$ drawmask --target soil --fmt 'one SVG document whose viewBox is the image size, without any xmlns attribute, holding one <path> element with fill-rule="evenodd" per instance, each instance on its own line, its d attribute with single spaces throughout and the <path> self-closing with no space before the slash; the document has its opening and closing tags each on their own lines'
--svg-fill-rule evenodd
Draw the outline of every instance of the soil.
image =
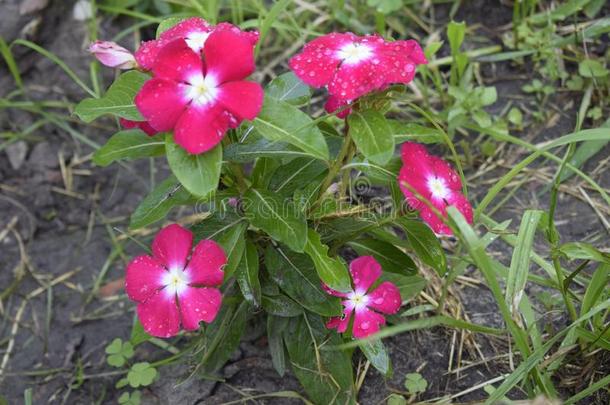
<svg viewBox="0 0 610 405">
<path fill-rule="evenodd" d="M 155 161 L 153 174 L 147 161 L 99 168 L 87 159 L 92 149 L 58 126 L 44 123 L 18 147 L 5 151 L 14 161 L 0 158 L 0 286 L 15 286 L 1 302 L 0 341 L 0 394 L 11 404 L 24 402 L 24 396 L 31 394 L 34 404 L 51 403 L 85 404 L 94 403 L 115 403 L 121 392 L 114 387 L 120 377 L 106 364 L 104 347 L 116 337 L 128 339 L 133 319 L 133 307 L 119 291 L 104 297 L 91 295 L 92 287 L 121 279 L 127 259 L 141 251 L 135 243 L 116 253 L 111 239 L 121 237 L 130 213 L 150 190 L 150 176 L 162 181 L 168 170 L 163 159 Z M 505 340 L 472 335 L 466 348 L 459 350 L 460 335 L 443 327 L 401 334 L 386 341 L 394 366 L 394 376 L 388 380 L 370 368 L 358 396 L 361 404 L 382 403 L 393 392 L 403 392 L 406 373 L 420 372 L 429 383 L 422 400 L 454 394 L 511 371 L 508 358 L 496 356 L 507 351 Z M 143 403 L 220 404 L 249 395 L 302 390 L 293 375 L 278 376 L 267 352 L 265 336 L 252 332 L 221 372 L 224 382 L 193 379 L 178 384 L 189 370 L 179 365 L 161 368 L 161 378 L 143 392 Z M 20 15 L 20 0 L 0 1 L 0 34 L 8 44 L 18 37 L 31 39 L 59 57 L 81 77 L 88 77 L 90 57 L 85 53 L 87 24 L 72 17 L 74 1 L 51 1 L 44 9 Z M 12 48 L 31 99 L 78 101 L 85 96 L 57 65 L 24 47 Z M 563 193 L 558 210 L 558 225 L 564 241 L 587 240 L 602 248 L 608 236 L 591 206 Z M 503 327 L 492 296 L 483 285 L 456 285 L 456 294 L 471 322 Z M 548 195 L 539 192 L 549 179 L 532 177 L 494 216 L 495 220 L 513 219 L 510 229 L 515 231 L 524 208 L 546 207 Z M 510 9 L 495 2 L 475 1 L 465 2 L 455 19 L 484 25 L 479 29 L 484 33 L 511 21 Z M 523 82 L 502 79 L 503 75 L 529 77 L 531 72 L 507 63 L 482 71 L 483 78 L 497 87 L 501 98 L 492 109 L 499 112 L 510 99 L 524 96 L 519 90 Z M 526 130 L 523 137 L 540 142 L 572 131 L 579 100 L 567 110 L 559 109 L 559 120 L 551 128 Z M 0 110 L 0 131 L 20 131 L 45 117 L 15 109 Z M 80 125 L 75 118 L 65 124 L 91 141 L 102 144 L 113 130 L 113 123 L 103 120 L 93 126 Z M 98 35 L 107 39 L 127 26 L 128 21 L 104 17 Z M 168 355 L 151 345 L 140 345 L 135 358 L 152 361 Z M 599 157 L 585 164 L 587 174 L 596 169 L 594 179 L 608 189 L 610 180 L 599 168 Z M 3 64 L 0 68 L 0 96 L 4 97 L 15 88 L 11 77 Z M 498 242 L 491 246 L 505 265 L 510 262 L 510 249 Z M 507 166 L 525 156 L 524 150 L 510 148 L 504 155 Z M 467 402 L 487 397 L 483 390 L 475 390 L 455 400 Z M 268 398 L 256 400 L 261 403 L 300 403 L 294 400 Z M 487 190 L 473 187 L 471 199 L 479 201 Z M 462 364 L 481 363 L 456 373 L 459 351 Z M 565 106 L 571 95 L 565 94 L 554 100 L 555 105 Z M 438 22 L 446 18 L 446 9 L 441 7 L 436 15 Z M 117 253 L 120 257 L 107 268 L 104 264 Z M 480 280 L 480 274 L 468 269 L 467 276 Z M 516 390 L 510 397 L 521 398 L 524 394 Z M 551 323 L 560 324 L 566 320 L 560 316 Z M 110 83 L 112 73 L 107 71 L 106 84 Z M 608 147 L 597 156 L 608 156 Z M 494 179 L 493 172 L 482 179 Z M 547 310 L 538 305 L 541 314 Z"/>
</svg>

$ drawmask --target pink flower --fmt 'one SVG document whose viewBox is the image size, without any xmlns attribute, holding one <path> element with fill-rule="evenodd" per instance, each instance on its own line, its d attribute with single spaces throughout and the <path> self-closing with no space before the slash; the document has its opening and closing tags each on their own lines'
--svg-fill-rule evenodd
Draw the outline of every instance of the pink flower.
<svg viewBox="0 0 610 405">
<path fill-rule="evenodd" d="M 327 86 L 330 96 L 348 103 L 372 91 L 378 90 L 391 83 L 408 83 L 413 79 L 417 65 L 428 63 L 418 43 L 413 40 L 403 40 L 392 42 L 387 42 L 382 38 L 376 35 L 369 35 L 360 37 L 349 33 L 332 33 L 317 38 L 305 45 L 302 52 L 289 60 L 289 66 L 302 81 L 316 88 Z"/>
<path fill-rule="evenodd" d="M 108 41 L 100 41 L 98 40 L 89 46 L 88 51 L 94 55 L 103 65 L 114 68 L 123 69 L 131 69 L 137 66 L 136 61 L 133 54 L 124 48 L 114 42 Z"/>
<path fill-rule="evenodd" d="M 187 330 L 198 330 L 200 320 L 209 323 L 213 321 L 219 310 L 222 298 L 220 290 L 214 287 L 221 285 L 224 276 L 223 267 L 228 261 L 222 248 L 212 240 L 201 240 L 191 252 L 193 236 L 190 231 L 176 224 L 172 224 L 162 229 L 156 236 L 152 244 L 152 256 L 144 255 L 134 258 L 127 267 L 125 289 L 130 299 L 138 303 L 137 313 L 145 331 L 151 335 L 166 338 L 176 335 L 180 329 L 180 325 Z"/>
<path fill-rule="evenodd" d="M 120 122 L 122 126 L 126 129 L 133 129 L 137 128 L 141 130 L 147 134 L 147 135 L 152 136 L 158 133 L 147 121 L 136 121 L 128 120 L 120 117 Z"/>
<path fill-rule="evenodd" d="M 135 104 L 142 115 L 154 129 L 161 132 L 173 130 L 176 143 L 192 154 L 199 154 L 214 148 L 222 139 L 228 128 L 234 128 L 244 119 L 253 120 L 258 114 L 262 106 L 263 98 L 263 90 L 259 84 L 243 80 L 255 70 L 252 42 L 242 35 L 230 30 L 214 30 L 206 40 L 203 50 L 204 62 L 199 53 L 194 52 L 184 39 L 177 39 L 164 46 L 159 52 L 153 68 L 153 78 L 146 82 L 135 98 Z"/>
<path fill-rule="evenodd" d="M 234 25 L 227 23 L 221 23 L 215 26 L 211 26 L 203 19 L 196 17 L 184 20 L 161 34 L 158 39 L 145 42 L 144 41 L 136 52 L 135 57 L 141 67 L 147 70 L 151 70 L 161 49 L 169 43 L 177 39 L 184 39 L 190 48 L 197 53 L 201 53 L 205 43 L 211 32 L 218 30 L 231 31 L 241 36 L 247 40 L 253 45 L 257 43 L 259 35 L 257 31 L 244 32 Z"/>
<path fill-rule="evenodd" d="M 437 234 L 451 235 L 452 231 L 424 201 L 424 199 L 437 209 L 443 217 L 447 217 L 446 206 L 455 206 L 470 224 L 473 220 L 473 214 L 471 205 L 462 193 L 462 184 L 460 178 L 447 162 L 435 156 L 429 154 L 424 146 L 416 143 L 407 142 L 402 145 L 402 155 L 403 165 L 398 177 L 399 184 L 410 207 L 419 211 L 422 218 L 432 229 Z M 418 197 L 409 188 L 415 189 L 422 197 Z"/>
<path fill-rule="evenodd" d="M 335 329 L 340 333 L 344 333 L 349 325 L 351 316 L 355 312 L 352 333 L 355 338 L 360 339 L 378 332 L 381 326 L 385 324 L 385 317 L 379 313 L 390 314 L 395 314 L 401 306 L 401 299 L 399 289 L 391 282 L 383 282 L 371 292 L 366 293 L 381 275 L 381 265 L 371 256 L 362 256 L 350 262 L 350 270 L 353 280 L 354 290 L 348 293 L 341 293 L 333 290 L 323 285 L 324 289 L 331 295 L 345 298 L 342 302 L 345 311 L 341 317 L 332 317 L 325 326 L 330 329 Z"/>
</svg>

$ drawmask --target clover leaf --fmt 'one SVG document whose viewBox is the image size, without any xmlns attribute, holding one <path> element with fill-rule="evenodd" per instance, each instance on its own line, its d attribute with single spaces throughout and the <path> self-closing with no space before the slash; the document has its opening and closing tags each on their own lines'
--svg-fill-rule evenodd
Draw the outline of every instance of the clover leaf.
<svg viewBox="0 0 610 405">
<path fill-rule="evenodd" d="M 410 373 L 405 376 L 405 380 L 404 385 L 407 390 L 412 394 L 422 393 L 426 390 L 428 383 L 422 375 L 418 373 Z"/>
<path fill-rule="evenodd" d="M 116 338 L 105 348 L 105 352 L 108 354 L 107 361 L 108 364 L 114 367 L 122 367 L 126 362 L 130 358 L 134 356 L 133 346 L 128 342 L 123 342 L 120 338 Z"/>
<path fill-rule="evenodd" d="M 128 381 L 131 387 L 136 388 L 140 386 L 146 386 L 151 385 L 153 381 L 157 374 L 157 370 L 147 362 L 143 362 L 139 363 L 135 363 L 131 368 L 127 376 Z"/>
<path fill-rule="evenodd" d="M 141 401 L 141 392 L 139 391 L 134 391 L 134 392 L 130 394 L 130 393 L 126 392 L 121 395 L 118 400 L 119 405 L 140 405 Z"/>
</svg>

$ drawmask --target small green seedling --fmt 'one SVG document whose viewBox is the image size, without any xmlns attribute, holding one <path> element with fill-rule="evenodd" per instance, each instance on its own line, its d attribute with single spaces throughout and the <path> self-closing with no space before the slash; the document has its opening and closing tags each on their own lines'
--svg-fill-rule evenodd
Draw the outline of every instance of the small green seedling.
<svg viewBox="0 0 610 405">
<path fill-rule="evenodd" d="M 410 373 L 405 376 L 405 380 L 404 385 L 407 390 L 412 394 L 417 394 L 425 392 L 428 385 L 427 381 L 421 374 L 417 373 Z"/>
<path fill-rule="evenodd" d="M 146 386 L 151 385 L 157 375 L 157 371 L 150 363 L 146 362 L 141 362 L 133 365 L 128 373 L 127 378 L 129 385 L 134 388 L 137 388 L 141 386 Z"/>
<path fill-rule="evenodd" d="M 134 356 L 134 352 L 133 347 L 131 343 L 127 342 L 123 342 L 120 338 L 116 338 L 106 347 L 105 352 L 108 354 L 107 361 L 108 364 L 114 367 L 121 367 L 125 364 L 127 360 Z"/>
</svg>

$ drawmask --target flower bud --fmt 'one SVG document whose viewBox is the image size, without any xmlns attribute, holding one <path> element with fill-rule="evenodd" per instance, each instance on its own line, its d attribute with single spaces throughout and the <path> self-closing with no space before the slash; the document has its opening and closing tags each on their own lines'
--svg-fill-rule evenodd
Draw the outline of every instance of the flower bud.
<svg viewBox="0 0 610 405">
<path fill-rule="evenodd" d="M 128 69 L 135 68 L 137 64 L 133 54 L 126 49 L 111 41 L 96 41 L 90 45 L 88 51 L 94 55 L 103 65 L 110 67 L 122 69 Z"/>
</svg>

